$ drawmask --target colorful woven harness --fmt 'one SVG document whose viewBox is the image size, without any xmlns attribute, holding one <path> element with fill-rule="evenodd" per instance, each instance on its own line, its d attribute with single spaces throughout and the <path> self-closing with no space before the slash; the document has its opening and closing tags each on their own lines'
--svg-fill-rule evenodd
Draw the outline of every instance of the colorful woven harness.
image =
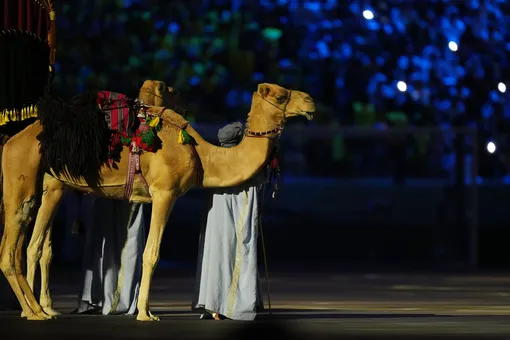
<svg viewBox="0 0 510 340">
<path fill-rule="evenodd" d="M 144 151 L 134 142 L 132 142 L 130 148 L 128 167 L 128 171 L 126 180 L 126 184 L 124 194 L 124 198 L 128 200 L 130 199 L 134 188 L 134 180 L 136 175 L 139 176 L 145 188 L 149 191 L 149 186 L 145 178 L 142 173 L 140 165 L 140 154 Z M 176 124 L 165 119 L 166 124 L 173 126 L 179 129 L 178 139 L 178 143 L 184 145 L 189 145 L 192 156 L 196 159 L 194 165 L 194 169 L 197 179 L 196 184 L 197 188 L 202 186 L 203 175 L 201 169 L 201 162 L 195 147 L 196 143 L 193 138 L 186 131 L 186 127 L 190 124 L 187 122 L 181 125 Z M 149 125 L 160 126 L 162 120 L 161 116 L 166 108 L 162 108 L 161 112 L 157 114 L 153 114 L 147 111 L 150 106 L 142 105 L 141 110 L 146 116 L 151 118 Z"/>
</svg>

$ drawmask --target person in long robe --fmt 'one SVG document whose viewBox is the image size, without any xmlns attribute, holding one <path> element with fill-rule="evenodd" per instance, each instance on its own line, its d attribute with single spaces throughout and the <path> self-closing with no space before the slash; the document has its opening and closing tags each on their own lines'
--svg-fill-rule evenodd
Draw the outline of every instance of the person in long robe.
<svg viewBox="0 0 510 340">
<path fill-rule="evenodd" d="M 94 198 L 94 224 L 86 226 L 86 236 L 84 256 L 83 260 L 84 266 L 84 279 L 79 301 L 79 306 L 75 313 L 100 313 L 104 315 L 133 315 L 136 311 L 142 268 L 142 258 L 145 242 L 145 233 L 143 211 L 143 205 L 139 203 L 130 203 L 126 201 Z"/>
<path fill-rule="evenodd" d="M 259 211 L 263 186 L 266 180 L 266 175 L 264 170 L 247 183 L 234 188 L 227 188 L 215 191 L 212 197 L 206 223 L 200 234 L 197 274 L 197 280 L 195 296 L 191 309 L 202 313 L 201 318 L 210 319 L 254 320 L 258 312 L 263 310 L 263 301 L 259 284 L 257 262 L 257 243 L 258 239 Z M 239 143 L 243 135 L 243 127 L 241 123 L 232 123 L 219 130 L 218 139 L 223 147 L 232 147 Z"/>
</svg>

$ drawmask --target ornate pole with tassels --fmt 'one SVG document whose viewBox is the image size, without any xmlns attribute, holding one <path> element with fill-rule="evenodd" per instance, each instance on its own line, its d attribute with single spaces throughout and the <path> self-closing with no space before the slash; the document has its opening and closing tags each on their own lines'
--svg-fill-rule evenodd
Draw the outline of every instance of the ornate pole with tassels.
<svg viewBox="0 0 510 340">
<path fill-rule="evenodd" d="M 2 17 L 3 21 L 0 25 L 0 50 L 10 52 L 0 54 L 0 73 L 7 75 L 0 78 L 0 134 L 11 136 L 23 129 L 23 124 L 8 124 L 12 122 L 21 122 L 37 116 L 36 102 L 44 93 L 50 83 L 54 67 L 56 51 L 56 15 L 53 0 L 3 0 L 2 8 L 4 13 Z"/>
<path fill-rule="evenodd" d="M 54 1 L 47 0 L 43 0 L 43 2 L 48 11 L 49 21 L 48 30 L 47 34 L 48 44 L 50 48 L 50 57 L 49 55 L 50 67 L 52 68 L 55 62 L 56 52 L 56 13 L 54 9 Z M 50 68 L 50 72 L 54 71 L 51 69 Z"/>
</svg>

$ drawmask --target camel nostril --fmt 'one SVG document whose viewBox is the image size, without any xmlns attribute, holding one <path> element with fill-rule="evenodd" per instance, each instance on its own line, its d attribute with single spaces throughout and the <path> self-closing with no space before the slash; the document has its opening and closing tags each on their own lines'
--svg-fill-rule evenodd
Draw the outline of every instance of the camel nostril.
<svg viewBox="0 0 510 340">
<path fill-rule="evenodd" d="M 313 100 L 310 96 L 306 96 L 304 99 L 305 102 L 312 103 L 313 101 Z"/>
</svg>

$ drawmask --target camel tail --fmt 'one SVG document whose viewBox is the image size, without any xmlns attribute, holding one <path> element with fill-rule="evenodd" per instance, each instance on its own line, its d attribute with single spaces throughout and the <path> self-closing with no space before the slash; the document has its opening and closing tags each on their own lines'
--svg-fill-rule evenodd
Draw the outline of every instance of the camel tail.
<svg viewBox="0 0 510 340">
<path fill-rule="evenodd" d="M 37 103 L 38 115 L 43 130 L 37 137 L 40 142 L 40 151 L 42 155 L 42 166 L 47 169 L 51 168 L 57 176 L 62 175 L 76 179 L 85 179 L 90 186 L 98 186 L 101 180 L 100 171 L 102 165 L 107 162 L 110 133 L 104 114 L 97 105 L 97 93 L 84 93 L 67 100 L 55 96 L 51 92 L 47 92 Z"/>
</svg>

